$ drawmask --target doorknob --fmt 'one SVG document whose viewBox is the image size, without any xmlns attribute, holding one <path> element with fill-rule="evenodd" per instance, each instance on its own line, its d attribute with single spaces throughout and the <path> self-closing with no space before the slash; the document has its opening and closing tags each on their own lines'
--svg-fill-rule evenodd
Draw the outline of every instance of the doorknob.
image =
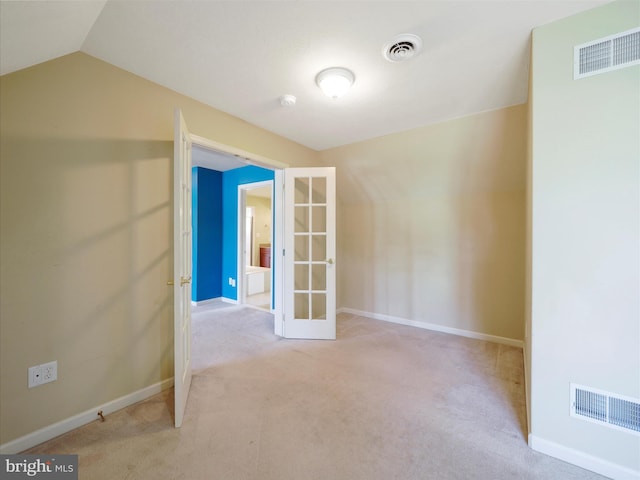
<svg viewBox="0 0 640 480">
<path fill-rule="evenodd" d="M 180 284 L 181 286 L 185 286 L 183 285 L 191 283 L 191 276 L 187 277 L 189 278 L 181 277 Z"/>
<path fill-rule="evenodd" d="M 326 260 L 326 263 L 330 265 L 332 265 L 334 262 L 332 258 L 330 258 Z"/>
</svg>

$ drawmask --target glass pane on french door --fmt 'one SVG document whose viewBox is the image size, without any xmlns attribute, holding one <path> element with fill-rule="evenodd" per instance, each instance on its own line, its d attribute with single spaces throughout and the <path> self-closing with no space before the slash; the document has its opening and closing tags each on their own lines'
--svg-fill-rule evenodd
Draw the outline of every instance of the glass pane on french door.
<svg viewBox="0 0 640 480">
<path fill-rule="evenodd" d="M 295 179 L 294 210 L 294 301 L 294 320 L 327 320 L 327 210 L 327 185 L 325 177 L 299 177 Z"/>
</svg>

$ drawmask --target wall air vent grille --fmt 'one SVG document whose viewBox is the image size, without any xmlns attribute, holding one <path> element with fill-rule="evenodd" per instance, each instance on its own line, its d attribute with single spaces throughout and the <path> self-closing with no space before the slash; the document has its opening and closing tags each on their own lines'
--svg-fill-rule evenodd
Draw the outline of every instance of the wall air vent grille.
<svg viewBox="0 0 640 480">
<path fill-rule="evenodd" d="M 632 30 L 627 31 L 574 47 L 574 79 L 577 79 L 622 68 L 640 64 L 640 27 Z"/>
<path fill-rule="evenodd" d="M 633 402 L 621 399 L 610 397 L 609 402 L 609 422 L 620 427 L 640 432 L 640 402 Z"/>
<path fill-rule="evenodd" d="M 575 394 L 575 411 L 577 415 L 581 415 L 593 419 L 605 422 L 607 415 L 607 396 L 599 394 L 586 390 L 580 389 L 576 389 Z"/>
<path fill-rule="evenodd" d="M 640 400 L 626 397 L 574 384 L 571 384 L 571 416 L 588 420 L 614 428 L 638 434 L 640 435 Z"/>
</svg>

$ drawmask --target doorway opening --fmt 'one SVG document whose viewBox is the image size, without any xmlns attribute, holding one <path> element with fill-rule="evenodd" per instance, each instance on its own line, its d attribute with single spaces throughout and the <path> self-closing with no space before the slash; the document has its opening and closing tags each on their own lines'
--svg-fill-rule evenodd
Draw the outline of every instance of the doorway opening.
<svg viewBox="0 0 640 480">
<path fill-rule="evenodd" d="M 228 176 L 222 178 L 221 191 L 223 198 L 226 193 L 237 196 L 238 189 L 229 189 L 229 181 L 239 185 L 259 181 L 271 180 L 273 195 L 272 204 L 273 216 L 272 241 L 281 250 L 283 243 L 284 217 L 283 213 L 284 171 L 287 165 L 191 134 L 180 109 L 176 108 L 174 114 L 174 173 L 173 177 L 174 217 L 173 233 L 174 241 L 174 267 L 173 278 L 167 283 L 173 286 L 174 328 L 174 421 L 176 428 L 182 425 L 192 378 L 191 323 L 193 285 L 198 279 L 194 271 L 194 259 L 192 255 L 194 232 L 193 211 L 194 205 L 193 184 L 194 166 L 198 166 L 193 157 L 194 150 L 199 148 L 208 154 L 237 164 L 239 160 L 242 165 L 229 168 Z M 243 262 L 244 255 L 238 255 L 238 237 L 238 226 L 226 229 L 232 237 L 232 247 L 225 250 L 223 233 L 223 247 L 220 252 L 221 275 L 215 275 L 223 282 L 218 299 L 223 299 L 225 295 L 234 303 L 238 302 L 237 284 L 242 285 L 242 281 L 238 282 L 238 264 Z M 278 286 L 278 296 L 272 295 L 272 305 L 275 335 L 282 336 L 284 331 L 283 304 L 284 293 L 283 258 L 278 254 L 270 259 L 273 275 L 273 284 Z M 238 202 L 221 198 L 219 214 L 235 222 L 245 213 L 227 212 L 226 206 L 232 210 L 237 209 Z M 247 178 L 246 173 L 253 174 L 261 171 L 262 178 Z M 201 165 L 219 173 L 225 169 Z M 207 295 L 213 301 L 215 295 Z M 226 276 L 228 284 L 224 282 Z"/>
<path fill-rule="evenodd" d="M 193 142 L 193 166 L 214 171 L 222 175 L 223 203 L 223 220 L 221 224 L 223 243 L 220 253 L 220 272 L 216 274 L 221 281 L 219 293 L 194 301 L 193 305 L 217 304 L 240 304 L 263 309 L 274 314 L 274 333 L 282 336 L 283 298 L 283 269 L 281 256 L 271 255 L 273 248 L 283 245 L 283 188 L 285 164 L 248 153 L 195 135 L 190 135 Z M 250 205 L 254 207 L 252 226 L 253 232 L 251 243 L 245 247 L 247 223 L 246 215 L 247 197 Z M 246 266 L 256 267 L 252 278 L 247 278 Z M 261 298 L 252 296 L 261 293 Z M 248 250 L 249 259 L 244 253 Z"/>
</svg>

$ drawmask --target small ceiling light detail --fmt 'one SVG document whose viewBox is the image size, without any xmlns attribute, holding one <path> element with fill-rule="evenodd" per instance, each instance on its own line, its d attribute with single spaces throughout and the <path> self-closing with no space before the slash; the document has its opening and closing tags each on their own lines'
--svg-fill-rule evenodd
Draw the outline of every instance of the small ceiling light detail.
<svg viewBox="0 0 640 480">
<path fill-rule="evenodd" d="M 288 94 L 284 94 L 286 95 L 282 95 L 279 99 L 280 103 L 281 106 L 286 107 L 291 107 L 295 106 L 297 100 L 295 96 Z"/>
<path fill-rule="evenodd" d="M 400 34 L 395 37 L 389 42 L 384 45 L 382 51 L 384 58 L 392 62 L 399 62 L 408 60 L 418 54 L 422 49 L 423 43 L 421 38 L 413 34 Z"/>
<path fill-rule="evenodd" d="M 344 95 L 355 81 L 355 76 L 350 70 L 339 67 L 333 67 L 320 71 L 316 77 L 316 83 L 323 92 L 328 96 L 335 99 Z"/>
</svg>

